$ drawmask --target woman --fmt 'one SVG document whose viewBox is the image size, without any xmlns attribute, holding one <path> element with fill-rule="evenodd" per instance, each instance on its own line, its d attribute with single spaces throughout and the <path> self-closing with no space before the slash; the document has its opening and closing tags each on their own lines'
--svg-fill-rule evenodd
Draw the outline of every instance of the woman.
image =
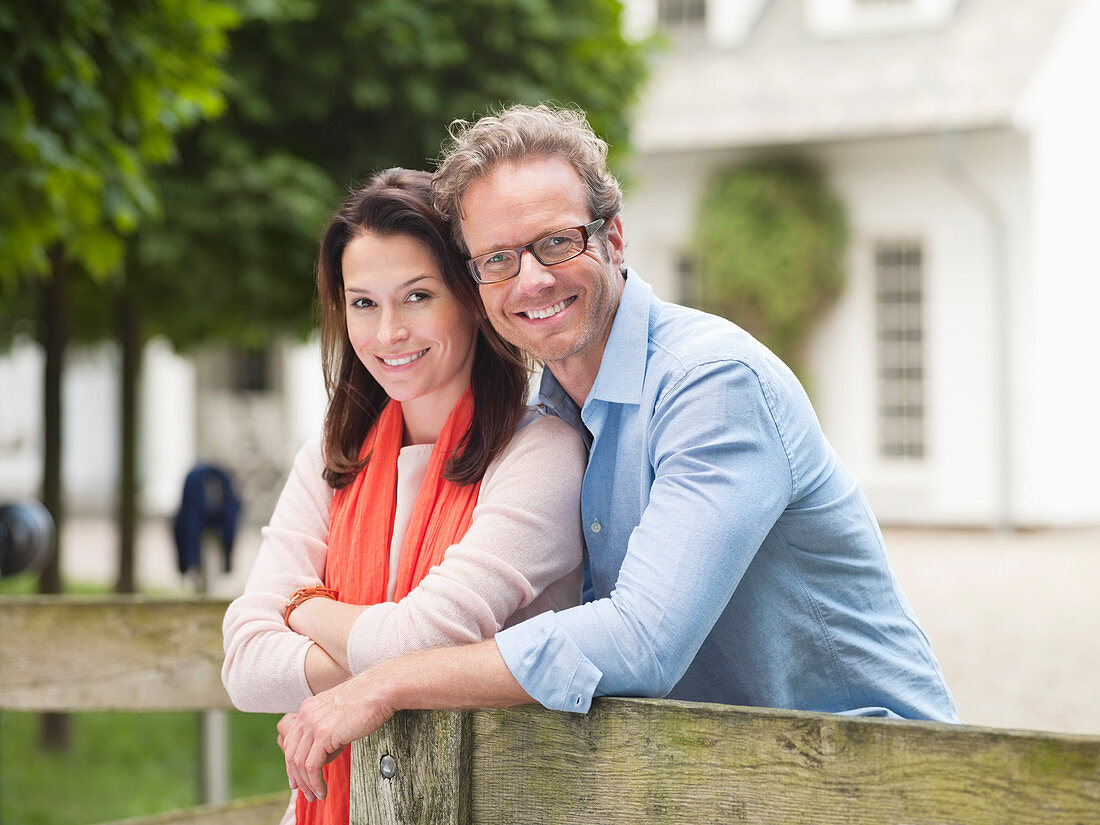
<svg viewBox="0 0 1100 825">
<path fill-rule="evenodd" d="M 226 657 L 222 678 L 235 705 L 247 711 L 294 712 L 308 696 L 336 685 L 381 659 L 418 649 L 490 639 L 507 622 L 577 603 L 580 594 L 582 538 L 578 500 L 585 459 L 582 443 L 567 424 L 524 407 L 527 374 L 521 353 L 498 337 L 484 317 L 475 286 L 451 242 L 448 229 L 430 207 L 429 173 L 392 169 L 376 176 L 349 197 L 322 237 L 317 277 L 321 311 L 322 358 L 329 403 L 322 436 L 301 449 L 271 520 L 243 595 L 229 605 L 224 624 Z M 348 752 L 326 767 L 327 796 L 320 801 L 301 791 L 296 804 L 298 823 L 348 822 Z"/>
</svg>

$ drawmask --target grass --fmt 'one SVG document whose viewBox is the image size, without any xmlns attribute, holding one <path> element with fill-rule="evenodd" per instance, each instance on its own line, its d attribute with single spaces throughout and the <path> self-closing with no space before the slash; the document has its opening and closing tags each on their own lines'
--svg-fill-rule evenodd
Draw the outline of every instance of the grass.
<svg viewBox="0 0 1100 825">
<path fill-rule="evenodd" d="M 72 713 L 72 744 L 68 753 L 45 752 L 38 745 L 38 714 L 0 712 L 0 821 L 8 825 L 86 825 L 199 804 L 198 715 L 191 713 Z M 287 789 L 282 755 L 275 743 L 276 715 L 231 713 L 229 717 L 230 757 L 230 793 L 235 799 Z"/>
<path fill-rule="evenodd" d="M 33 574 L 22 573 L 0 579 L 0 595 L 33 595 L 39 592 L 37 576 Z M 88 584 L 79 582 L 73 583 L 66 582 L 64 587 L 65 595 L 104 595 L 111 591 L 100 585 Z"/>
<path fill-rule="evenodd" d="M 37 592 L 37 577 L 31 574 L 21 573 L 5 578 L 0 578 L 0 594 L 7 595 L 22 595 L 31 594 Z"/>
<path fill-rule="evenodd" d="M 39 747 L 39 714 L 19 712 L 0 712 L 0 822 L 4 825 L 88 825 L 200 804 L 198 713 L 71 713 L 71 748 L 60 754 Z M 277 715 L 229 713 L 230 796 L 242 798 L 286 789 L 289 796 L 282 755 L 275 742 Z M 36 579 L 21 575 L 0 580 L 0 594 L 35 593 Z M 78 586 L 66 589 L 70 593 L 103 593 L 103 588 Z"/>
</svg>

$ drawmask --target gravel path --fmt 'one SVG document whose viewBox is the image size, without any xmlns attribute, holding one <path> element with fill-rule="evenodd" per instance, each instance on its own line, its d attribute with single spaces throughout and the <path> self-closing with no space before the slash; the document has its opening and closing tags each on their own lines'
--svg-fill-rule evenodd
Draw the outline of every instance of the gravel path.
<svg viewBox="0 0 1100 825">
<path fill-rule="evenodd" d="M 956 699 L 962 721 L 970 724 L 1047 730 L 1100 735 L 1100 606 L 1100 528 L 1096 529 L 1000 533 L 962 531 L 888 530 L 887 541 L 895 570 L 931 640 Z"/>
</svg>

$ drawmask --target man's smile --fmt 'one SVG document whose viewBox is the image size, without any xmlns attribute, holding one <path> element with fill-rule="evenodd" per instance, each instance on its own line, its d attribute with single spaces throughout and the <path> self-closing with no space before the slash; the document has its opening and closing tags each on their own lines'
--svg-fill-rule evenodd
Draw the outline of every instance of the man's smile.
<svg viewBox="0 0 1100 825">
<path fill-rule="evenodd" d="M 539 320 L 552 317 L 560 313 L 574 302 L 577 296 L 571 296 L 571 297 L 541 309 L 531 310 L 521 312 L 520 314 L 532 320 Z"/>
</svg>

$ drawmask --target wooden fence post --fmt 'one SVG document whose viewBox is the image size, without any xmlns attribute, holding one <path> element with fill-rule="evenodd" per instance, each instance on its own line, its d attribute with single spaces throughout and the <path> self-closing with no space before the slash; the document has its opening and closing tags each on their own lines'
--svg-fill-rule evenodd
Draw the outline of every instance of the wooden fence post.
<svg viewBox="0 0 1100 825">
<path fill-rule="evenodd" d="M 470 726 L 468 714 L 459 712 L 399 712 L 376 733 L 351 745 L 351 825 L 468 825 L 470 813 Z"/>
</svg>

